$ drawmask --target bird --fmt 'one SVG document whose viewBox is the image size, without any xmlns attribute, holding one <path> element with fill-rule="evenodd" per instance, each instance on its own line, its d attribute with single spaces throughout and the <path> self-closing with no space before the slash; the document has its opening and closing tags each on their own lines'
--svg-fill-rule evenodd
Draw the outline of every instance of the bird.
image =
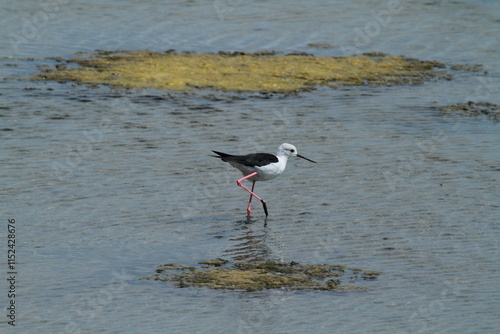
<svg viewBox="0 0 500 334">
<path fill-rule="evenodd" d="M 303 156 L 298 154 L 295 146 L 288 143 L 284 143 L 279 146 L 276 155 L 268 153 L 255 153 L 244 155 L 234 155 L 212 150 L 216 154 L 212 156 L 230 164 L 241 171 L 244 176 L 236 181 L 237 185 L 250 193 L 250 196 L 247 208 L 247 216 L 250 217 L 251 213 L 251 203 L 253 196 L 262 203 L 265 214 L 267 219 L 268 213 L 267 206 L 265 201 L 254 193 L 254 190 L 256 181 L 267 181 L 273 179 L 284 172 L 288 158 L 293 156 L 301 158 L 316 164 L 316 162 Z M 242 184 L 245 179 L 253 182 L 251 190 Z"/>
</svg>

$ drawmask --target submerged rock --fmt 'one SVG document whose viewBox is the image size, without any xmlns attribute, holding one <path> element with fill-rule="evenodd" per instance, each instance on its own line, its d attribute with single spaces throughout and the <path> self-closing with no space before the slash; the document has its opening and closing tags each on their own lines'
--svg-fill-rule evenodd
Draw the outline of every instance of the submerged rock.
<svg viewBox="0 0 500 334">
<path fill-rule="evenodd" d="M 495 121 L 500 121 L 500 106 L 492 103 L 486 102 L 476 102 L 470 101 L 466 103 L 459 103 L 448 105 L 441 106 L 435 107 L 440 110 L 446 114 L 457 114 L 457 115 L 470 117 L 485 116 L 489 119 Z"/>
</svg>

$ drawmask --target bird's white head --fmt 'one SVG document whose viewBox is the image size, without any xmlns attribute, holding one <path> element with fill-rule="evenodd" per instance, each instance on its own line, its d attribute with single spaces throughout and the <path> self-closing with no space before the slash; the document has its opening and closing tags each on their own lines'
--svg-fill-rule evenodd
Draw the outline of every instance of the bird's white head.
<svg viewBox="0 0 500 334">
<path fill-rule="evenodd" d="M 297 156 L 297 150 L 295 146 L 291 144 L 286 143 L 282 143 L 278 149 L 277 156 L 283 156 L 288 158 L 291 156 Z"/>
<path fill-rule="evenodd" d="M 278 149 L 277 155 L 278 157 L 280 156 L 288 158 L 291 156 L 296 156 L 302 158 L 311 162 L 315 163 L 316 162 L 312 160 L 298 154 L 295 146 L 291 144 L 287 143 L 282 143 Z"/>
</svg>

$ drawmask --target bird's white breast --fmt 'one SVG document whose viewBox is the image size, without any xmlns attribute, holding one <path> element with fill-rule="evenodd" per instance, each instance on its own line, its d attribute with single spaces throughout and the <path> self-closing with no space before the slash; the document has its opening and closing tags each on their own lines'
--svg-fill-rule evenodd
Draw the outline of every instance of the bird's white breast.
<svg viewBox="0 0 500 334">
<path fill-rule="evenodd" d="M 253 177 L 255 181 L 263 181 L 270 180 L 276 177 L 282 173 L 284 169 L 280 168 L 280 164 L 278 161 L 277 163 L 273 163 L 268 165 L 257 167 L 255 167 L 255 169 L 258 173 L 259 174 Z"/>
</svg>

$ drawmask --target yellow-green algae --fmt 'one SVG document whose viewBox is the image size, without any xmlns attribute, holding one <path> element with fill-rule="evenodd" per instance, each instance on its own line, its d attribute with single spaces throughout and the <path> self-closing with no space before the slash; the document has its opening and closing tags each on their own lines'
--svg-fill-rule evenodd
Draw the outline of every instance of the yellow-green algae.
<svg viewBox="0 0 500 334">
<path fill-rule="evenodd" d="M 424 61 L 398 56 L 389 56 L 377 53 L 344 57 L 318 57 L 307 55 L 276 55 L 276 52 L 237 53 L 220 52 L 216 54 L 200 54 L 168 52 L 136 51 L 124 51 L 122 52 L 100 52 L 93 54 L 88 58 L 76 58 L 67 60 L 52 69 L 45 70 L 34 76 L 31 80 L 54 80 L 60 82 L 74 82 L 82 84 L 100 85 L 102 84 L 128 88 L 147 88 L 174 91 L 182 91 L 196 89 L 209 89 L 236 92 L 295 92 L 312 89 L 320 85 L 333 87 L 347 85 L 368 85 L 416 83 L 448 75 L 445 71 L 435 69 L 445 67 L 440 62 Z M 71 64 L 80 65 L 72 68 Z"/>
<path fill-rule="evenodd" d="M 295 262 L 286 263 L 282 262 L 271 262 L 249 263 L 241 262 L 231 263 L 223 258 L 199 263 L 204 265 L 200 268 L 190 267 L 180 265 L 170 264 L 159 266 L 155 274 L 149 277 L 141 278 L 146 280 L 173 281 L 179 287 L 208 287 L 214 289 L 221 289 L 255 291 L 266 289 L 281 288 L 296 290 L 310 289 L 319 290 L 350 291 L 367 289 L 343 284 L 340 279 L 347 275 L 350 280 L 358 279 L 369 280 L 377 278 L 380 272 L 374 271 L 365 271 L 358 269 L 351 269 L 345 266 L 337 265 L 302 265 Z"/>
</svg>

